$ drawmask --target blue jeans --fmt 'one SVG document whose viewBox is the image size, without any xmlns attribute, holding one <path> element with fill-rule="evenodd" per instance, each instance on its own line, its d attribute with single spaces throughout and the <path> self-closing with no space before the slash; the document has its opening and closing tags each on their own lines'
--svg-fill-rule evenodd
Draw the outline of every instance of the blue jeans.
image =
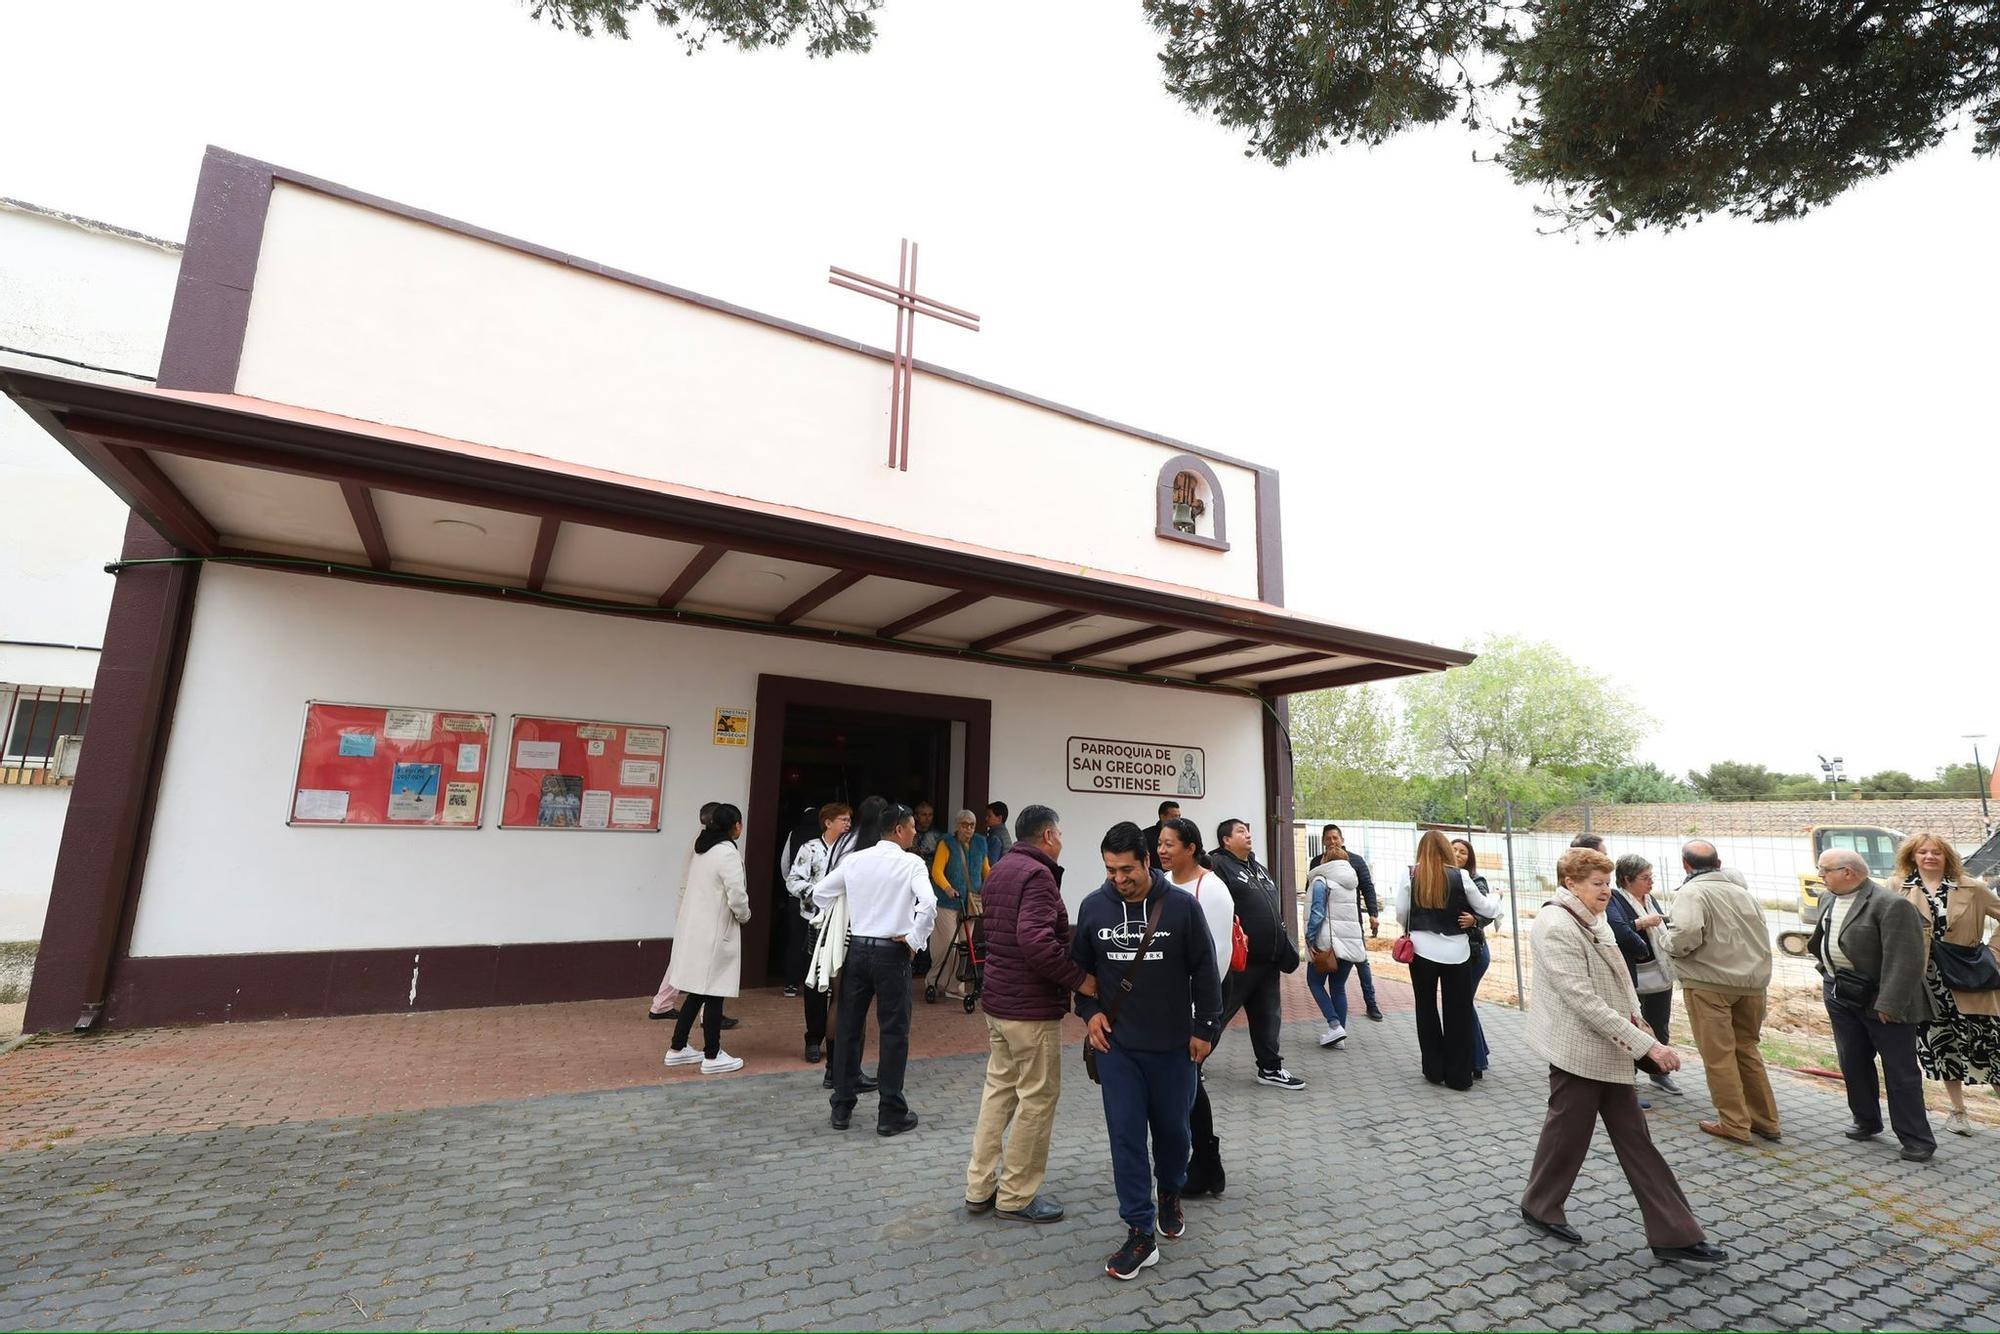
<svg viewBox="0 0 2000 1334">
<path fill-rule="evenodd" d="M 1189 1119 L 1198 1085 L 1198 1070 L 1185 1048 L 1166 1051 L 1133 1051 L 1114 1045 L 1096 1057 L 1121 1219 L 1131 1228 L 1151 1234 L 1157 1217 L 1153 1186 L 1163 1195 L 1177 1195 L 1185 1184 L 1191 1148 Z M 1152 1144 L 1149 1164 L 1148 1133 Z"/>
<path fill-rule="evenodd" d="M 1475 996 L 1479 982 L 1490 966 L 1491 956 L 1488 946 L 1483 939 L 1471 946 L 1471 983 Z M 1489 1068 L 1490 1051 L 1475 1007 L 1473 1014 L 1473 1026 L 1474 1070 L 1483 1071 Z"/>
<path fill-rule="evenodd" d="M 1377 1012 L 1380 1008 L 1377 999 L 1370 960 L 1364 959 L 1355 963 L 1355 970 L 1358 974 L 1365 1008 L 1368 1012 Z"/>
<path fill-rule="evenodd" d="M 1329 1026 L 1345 1027 L 1348 1013 L 1347 980 L 1356 967 L 1356 962 L 1342 959 L 1333 973 L 1322 973 L 1307 967 L 1307 986 Z"/>
</svg>

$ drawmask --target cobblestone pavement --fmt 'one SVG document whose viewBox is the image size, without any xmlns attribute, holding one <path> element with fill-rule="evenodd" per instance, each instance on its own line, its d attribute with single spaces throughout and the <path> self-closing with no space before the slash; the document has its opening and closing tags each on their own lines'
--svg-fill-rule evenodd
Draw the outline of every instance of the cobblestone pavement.
<svg viewBox="0 0 2000 1334">
<path fill-rule="evenodd" d="M 914 1062 L 908 1090 L 924 1126 L 891 1141 L 868 1134 L 866 1102 L 850 1134 L 830 1132 L 817 1070 L 798 1065 L 751 1077 L 586 1091 L 480 1105 L 64 1142 L 0 1154 L 0 1327 L 324 1327 L 1127 1328 L 1993 1328 L 2000 1323 L 2000 1169 L 1990 1139 L 1948 1136 L 1932 1165 L 1903 1165 L 1889 1144 L 1850 1145 L 1839 1096 L 1781 1075 L 1784 1143 L 1741 1149 L 1695 1131 L 1708 1109 L 1694 1070 L 1687 1099 L 1659 1099 L 1653 1129 L 1713 1237 L 1735 1256 L 1724 1270 L 1695 1274 L 1652 1263 L 1630 1197 L 1600 1136 L 1569 1212 L 1589 1244 L 1572 1250 L 1528 1232 L 1515 1212 L 1547 1088 L 1511 1011 L 1484 1008 L 1497 1068 L 1468 1095 L 1423 1084 L 1408 1016 L 1359 1025 L 1346 1051 L 1316 1051 L 1311 1024 L 1287 1025 L 1287 1059 L 1311 1084 L 1296 1094 L 1254 1085 L 1243 1035 L 1229 1035 L 1210 1080 L 1230 1174 L 1223 1198 L 1188 1202 L 1188 1233 L 1134 1283 L 1104 1278 L 1100 1260 L 1120 1239 L 1097 1096 L 1070 1052 L 1048 1186 L 1071 1210 L 1063 1224 L 1039 1228 L 962 1214 L 963 1166 L 984 1061 L 972 1054 Z"/>
</svg>

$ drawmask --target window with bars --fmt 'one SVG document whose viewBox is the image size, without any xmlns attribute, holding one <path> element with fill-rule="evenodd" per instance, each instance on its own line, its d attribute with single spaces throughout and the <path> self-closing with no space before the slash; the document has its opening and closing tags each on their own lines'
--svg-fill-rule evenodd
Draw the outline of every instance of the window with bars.
<svg viewBox="0 0 2000 1334">
<path fill-rule="evenodd" d="M 65 743 L 64 738 L 80 738 L 86 729 L 90 707 L 90 691 L 77 688 L 0 684 L 0 784 L 38 785 L 67 781 L 73 772 L 74 755 L 64 752 L 76 742 Z"/>
</svg>

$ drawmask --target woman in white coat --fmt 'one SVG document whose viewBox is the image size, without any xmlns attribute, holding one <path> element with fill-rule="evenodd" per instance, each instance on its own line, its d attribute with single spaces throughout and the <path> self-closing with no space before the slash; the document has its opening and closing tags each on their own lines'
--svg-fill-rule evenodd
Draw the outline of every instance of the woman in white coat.
<svg viewBox="0 0 2000 1334">
<path fill-rule="evenodd" d="M 745 1062 L 720 1049 L 723 999 L 739 995 L 741 964 L 741 927 L 751 916 L 744 866 L 736 841 L 742 834 L 742 814 L 734 805 L 723 803 L 715 806 L 699 839 L 679 907 L 668 973 L 669 982 L 684 993 L 666 1066 L 671 1067 L 699 1063 L 703 1074 L 727 1073 L 741 1068 Z M 686 1046 L 697 1010 L 702 1014 L 704 1046 L 699 1052 Z"/>
<path fill-rule="evenodd" d="M 1313 957 L 1307 971 L 1307 987 L 1329 1026 L 1319 1039 L 1320 1048 L 1334 1048 L 1346 1040 L 1347 999 L 1346 982 L 1356 965 L 1367 958 L 1366 937 L 1362 926 L 1358 876 L 1344 848 L 1313 868 L 1309 886 L 1307 937 Z M 1331 960 L 1331 971 L 1319 966 Z"/>
</svg>

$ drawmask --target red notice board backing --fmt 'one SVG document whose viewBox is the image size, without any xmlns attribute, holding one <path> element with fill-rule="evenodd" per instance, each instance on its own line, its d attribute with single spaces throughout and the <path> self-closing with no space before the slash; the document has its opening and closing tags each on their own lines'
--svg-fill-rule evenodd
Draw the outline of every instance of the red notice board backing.
<svg viewBox="0 0 2000 1334">
<path fill-rule="evenodd" d="M 473 829 L 479 827 L 489 744 L 493 734 L 494 714 L 308 701 L 288 823 L 295 826 L 358 826 Z"/>
<path fill-rule="evenodd" d="M 653 832 L 660 830 L 660 809 L 669 732 L 667 727 L 515 714 L 506 764 L 501 828 Z"/>
</svg>

